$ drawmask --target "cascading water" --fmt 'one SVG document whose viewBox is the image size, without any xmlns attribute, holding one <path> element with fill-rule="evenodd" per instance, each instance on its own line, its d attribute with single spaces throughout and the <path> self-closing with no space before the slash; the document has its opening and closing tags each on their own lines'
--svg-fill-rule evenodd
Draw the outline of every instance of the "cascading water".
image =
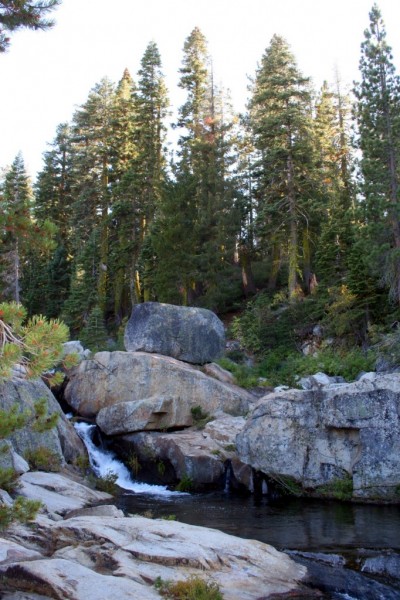
<svg viewBox="0 0 400 600">
<path fill-rule="evenodd" d="M 116 482 L 119 487 L 137 493 L 143 493 L 157 495 L 176 495 L 176 493 L 169 490 L 164 486 L 147 484 L 134 481 L 125 465 L 116 458 L 114 453 L 100 448 L 95 445 L 92 439 L 96 426 L 81 422 L 75 424 L 75 429 L 87 448 L 90 464 L 97 477 L 105 477 L 110 474 L 115 474 L 117 478 Z"/>
</svg>

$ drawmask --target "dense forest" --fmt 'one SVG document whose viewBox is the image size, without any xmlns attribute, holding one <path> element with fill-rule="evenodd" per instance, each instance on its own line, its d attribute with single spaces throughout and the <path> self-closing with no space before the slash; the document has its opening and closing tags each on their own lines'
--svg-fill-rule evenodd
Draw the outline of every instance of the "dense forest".
<svg viewBox="0 0 400 600">
<path fill-rule="evenodd" d="M 359 348 L 362 353 L 400 318 L 400 192 L 399 188 L 400 118 L 400 79 L 396 74 L 380 11 L 374 4 L 361 49 L 359 83 L 347 94 L 337 74 L 333 87 L 325 83 L 320 90 L 313 89 L 310 79 L 302 74 L 286 40 L 275 34 L 265 51 L 252 80 L 246 114 L 235 114 L 226 93 L 216 85 L 205 36 L 196 27 L 184 42 L 179 85 L 186 96 L 173 127 L 177 141 L 174 153 L 167 149 L 169 103 L 157 44 L 149 43 L 135 79 L 126 69 L 117 84 L 105 78 L 90 91 L 86 102 L 77 109 L 70 122 L 60 124 L 36 181 L 32 187 L 21 154 L 3 174 L 0 189 L 0 301 L 15 301 L 24 305 L 29 313 L 64 319 L 74 337 L 89 340 L 98 347 L 116 339 L 134 303 L 150 300 L 211 308 L 221 315 L 241 311 L 233 323 L 234 333 L 246 347 L 263 357 L 273 348 L 275 361 L 286 360 L 318 325 L 343 349 Z"/>
</svg>

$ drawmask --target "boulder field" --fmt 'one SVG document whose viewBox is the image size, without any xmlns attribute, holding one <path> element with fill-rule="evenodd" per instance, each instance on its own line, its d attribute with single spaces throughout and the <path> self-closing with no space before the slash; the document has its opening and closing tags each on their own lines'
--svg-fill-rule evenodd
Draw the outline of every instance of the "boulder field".
<svg viewBox="0 0 400 600">
<path fill-rule="evenodd" d="M 233 466 L 238 485 L 253 490 L 263 479 L 274 489 L 277 483 L 299 494 L 365 501 L 400 501 L 400 374 L 365 374 L 360 381 L 346 383 L 319 376 L 310 377 L 309 389 L 271 392 L 259 398 L 238 387 L 215 378 L 229 379 L 217 369 L 207 364 L 207 376 L 200 368 L 166 356 L 139 352 L 102 352 L 83 362 L 71 373 L 65 396 L 67 401 L 80 416 L 93 418 L 115 448 L 127 459 L 132 454 L 140 464 L 141 475 L 152 474 L 150 481 L 174 485 L 185 475 L 190 477 L 195 489 L 221 488 L 227 468 Z M 204 431 L 197 431 L 193 409 L 211 420 Z M 213 422 L 223 430 L 228 441 L 224 443 L 214 439 L 209 427 Z"/>
</svg>

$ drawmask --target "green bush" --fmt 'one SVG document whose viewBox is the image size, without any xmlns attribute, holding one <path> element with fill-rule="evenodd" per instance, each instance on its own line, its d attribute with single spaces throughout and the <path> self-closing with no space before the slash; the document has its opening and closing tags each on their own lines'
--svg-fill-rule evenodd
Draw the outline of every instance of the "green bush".
<svg viewBox="0 0 400 600">
<path fill-rule="evenodd" d="M 118 487 L 116 484 L 118 477 L 114 472 L 111 471 L 102 477 L 98 477 L 94 474 L 90 474 L 87 479 L 89 483 L 96 489 L 100 491 L 108 493 L 114 496 L 118 491 Z"/>
<path fill-rule="evenodd" d="M 197 429 L 203 429 L 207 423 L 214 419 L 213 418 L 213 417 L 208 414 L 209 413 L 204 412 L 201 406 L 197 405 L 197 406 L 191 408 L 191 412 L 192 418 Z"/>
<path fill-rule="evenodd" d="M 27 499 L 23 497 L 19 496 L 15 500 L 12 506 L 0 505 L 0 529 L 6 529 L 13 521 L 17 521 L 24 523 L 34 520 L 42 505 L 40 501 Z"/>
<path fill-rule="evenodd" d="M 338 499 L 343 501 L 350 500 L 353 494 L 353 482 L 352 477 L 349 475 L 343 478 L 336 478 L 328 483 L 318 487 L 316 490 L 319 494 L 325 497 Z"/>
<path fill-rule="evenodd" d="M 223 596 L 218 585 L 214 582 L 205 580 L 197 576 L 192 576 L 185 580 L 174 582 L 165 581 L 158 577 L 155 582 L 155 586 L 161 595 L 172 600 L 223 600 Z"/>
<path fill-rule="evenodd" d="M 0 468 L 0 489 L 5 490 L 10 493 L 14 492 L 18 486 L 18 475 L 13 468 Z"/>
<path fill-rule="evenodd" d="M 183 474 L 181 479 L 179 483 L 177 485 L 175 489 L 180 492 L 190 492 L 193 488 L 193 482 L 192 478 L 188 475 L 187 474 Z"/>
<path fill-rule="evenodd" d="M 59 455 L 52 451 L 48 448 L 44 446 L 40 446 L 34 449 L 28 450 L 23 454 L 31 469 L 36 470 L 50 472 L 56 472 L 60 471 L 61 467 L 61 459 Z"/>
</svg>

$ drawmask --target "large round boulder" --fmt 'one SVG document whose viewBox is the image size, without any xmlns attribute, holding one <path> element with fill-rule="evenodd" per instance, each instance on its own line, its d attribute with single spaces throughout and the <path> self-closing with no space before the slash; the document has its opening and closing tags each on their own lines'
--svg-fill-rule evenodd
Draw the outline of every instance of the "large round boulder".
<svg viewBox="0 0 400 600">
<path fill-rule="evenodd" d="M 210 310 L 194 307 L 184 307 L 154 302 L 146 302 L 134 306 L 130 319 L 126 327 L 124 341 L 126 350 L 130 352 L 140 351 L 160 354 L 193 364 L 202 364 L 211 362 L 223 354 L 225 347 L 225 334 L 223 324 L 217 316 Z"/>
</svg>

